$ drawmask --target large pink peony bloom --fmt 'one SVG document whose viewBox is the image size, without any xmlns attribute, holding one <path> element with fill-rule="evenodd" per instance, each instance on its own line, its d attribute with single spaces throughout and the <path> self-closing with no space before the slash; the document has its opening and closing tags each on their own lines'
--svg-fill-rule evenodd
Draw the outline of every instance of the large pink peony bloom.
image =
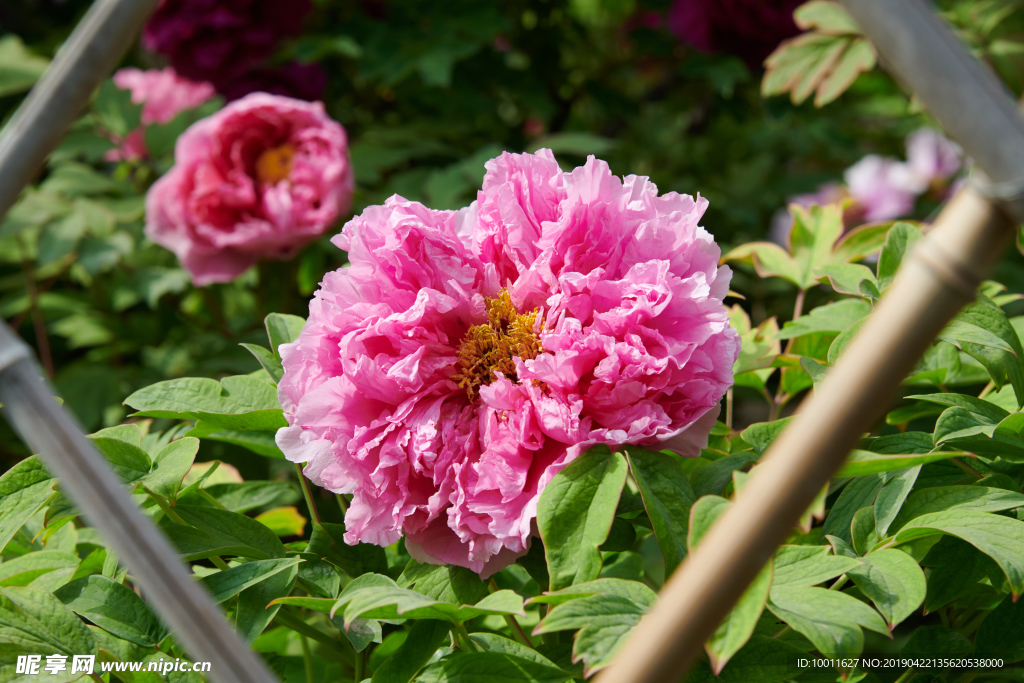
<svg viewBox="0 0 1024 683">
<path fill-rule="evenodd" d="M 323 105 L 255 92 L 190 127 L 177 141 L 174 167 L 154 184 L 147 197 L 147 237 L 176 253 L 196 285 L 230 281 L 261 259 L 285 259 L 322 234 L 350 207 L 354 184 L 344 128 L 326 115 Z"/>
<path fill-rule="evenodd" d="M 346 517 L 346 541 L 388 545 L 405 536 L 407 550 L 419 561 L 461 565 L 488 576 L 528 550 L 539 494 L 555 474 L 593 444 L 647 444 L 696 456 L 717 416 L 718 403 L 730 384 L 740 343 L 722 304 L 732 272 L 718 265 L 720 249 L 699 223 L 707 200 L 671 193 L 661 196 L 646 177 L 614 177 L 606 164 L 591 157 L 586 165 L 564 174 L 548 149 L 533 155 L 505 154 L 489 162 L 478 201 L 459 212 L 435 211 L 396 196 L 351 220 L 333 242 L 348 253 L 350 265 L 327 275 L 311 303 L 309 319 L 298 340 L 280 347 L 285 371 L 278 394 L 290 425 L 277 433 L 277 443 L 291 461 L 307 463 L 305 472 L 314 482 L 336 492 L 355 494 Z"/>
<path fill-rule="evenodd" d="M 115 73 L 112 80 L 119 89 L 131 91 L 132 103 L 142 105 L 141 118 L 142 126 L 131 132 L 122 140 L 117 140 L 118 148 L 108 153 L 107 160 L 114 161 L 144 158 L 148 153 L 144 138 L 144 128 L 150 124 L 166 124 L 182 112 L 197 107 L 211 99 L 216 93 L 211 83 L 193 81 L 180 77 L 171 67 L 160 70 L 142 70 L 134 68 L 121 69 Z"/>
</svg>

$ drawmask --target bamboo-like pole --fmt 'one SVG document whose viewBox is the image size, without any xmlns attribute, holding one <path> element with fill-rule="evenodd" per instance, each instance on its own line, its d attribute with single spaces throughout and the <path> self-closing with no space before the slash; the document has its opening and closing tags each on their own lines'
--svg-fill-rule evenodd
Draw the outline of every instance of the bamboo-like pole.
<svg viewBox="0 0 1024 683">
<path fill-rule="evenodd" d="M 166 538 L 132 501 L 125 487 L 87 439 L 69 413 L 54 400 L 55 391 L 43 380 L 30 348 L 0 322 L 0 399 L 5 415 L 26 442 L 38 452 L 49 470 L 59 478 L 61 486 L 130 571 L 147 599 L 195 661 L 211 662 L 210 679 L 222 683 L 272 683 L 276 680 L 261 659 L 233 632 L 222 614 L 182 562 Z M 0 219 L 5 214 L 87 101 L 91 93 L 124 54 L 157 0 L 97 0 L 66 42 L 52 64 L 3 131 L 0 140 Z"/>
<path fill-rule="evenodd" d="M 689 669 L 709 637 L 865 431 L 878 419 L 897 387 L 941 329 L 974 297 L 975 289 L 1003 251 L 1017 228 L 1013 220 L 970 185 L 946 205 L 927 237 L 907 257 L 893 285 L 840 360 L 798 412 L 795 420 L 769 449 L 750 481 L 667 583 L 652 611 L 644 618 L 611 667 L 598 676 L 599 683 L 661 683 L 678 680 Z M 919 95 L 939 121 L 949 125 L 959 141 L 1010 202 L 1006 208 L 1017 213 L 1024 168 L 1024 125 L 997 80 L 974 60 L 921 0 L 845 0 L 886 60 L 887 65 Z"/>
</svg>

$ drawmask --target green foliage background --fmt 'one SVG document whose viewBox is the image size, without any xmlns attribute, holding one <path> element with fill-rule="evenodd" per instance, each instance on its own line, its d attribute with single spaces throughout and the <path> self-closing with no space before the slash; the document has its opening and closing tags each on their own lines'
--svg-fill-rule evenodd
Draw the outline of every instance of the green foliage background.
<svg viewBox="0 0 1024 683">
<path fill-rule="evenodd" d="M 629 448 L 622 454 L 595 447 L 550 483 L 538 510 L 539 533 L 529 554 L 487 583 L 465 569 L 419 565 L 403 549 L 343 543 L 345 498 L 309 489 L 273 443 L 274 430 L 284 422 L 274 389 L 281 373 L 277 345 L 294 338 L 322 273 L 343 265 L 345 256 L 324 238 L 287 263 L 263 263 L 230 284 L 194 289 L 172 255 L 142 237 L 144 191 L 172 163 L 174 141 L 187 125 L 221 106 L 217 100 L 146 133 L 152 159 L 116 164 L 103 161 L 111 133 L 124 134 L 138 126 L 139 108 L 107 81 L 40 175 L 0 226 L 0 314 L 36 347 L 60 394 L 146 511 L 165 531 L 244 636 L 285 680 L 460 681 L 580 679 L 607 665 L 669 576 L 746 481 L 794 408 L 833 366 L 921 231 L 917 221 L 869 226 L 844 236 L 840 206 L 794 212 L 794 249 L 760 241 L 788 197 L 833 179 L 868 152 L 902 157 L 905 135 L 930 121 L 926 112 L 881 69 L 862 74 L 837 101 L 821 109 L 783 96 L 761 97 L 762 72 L 733 56 L 692 51 L 650 18 L 670 6 L 661 0 L 532 0 L 432 3 L 421 0 L 320 0 L 304 34 L 282 46 L 275 60 L 321 61 L 331 75 L 326 107 L 348 129 L 357 181 L 355 212 L 397 193 L 436 208 L 458 208 L 473 200 L 486 160 L 501 152 L 550 147 L 567 169 L 597 154 L 618 174 L 649 174 L 662 190 L 703 194 L 712 203 L 703 221 L 736 269 L 730 315 L 744 342 L 729 407 L 699 459 Z M 1019 671 L 975 672 L 956 667 L 800 672 L 794 658 L 812 653 L 1024 657 L 1024 612 L 1012 598 L 1024 592 L 1024 428 L 1018 397 L 1024 396 L 1024 283 L 1019 256 L 1012 256 L 938 340 L 903 384 L 899 399 L 849 459 L 714 636 L 688 682 L 1021 680 Z M 11 644 L 26 628 L 16 615 L 47 615 L 71 640 L 41 637 L 38 652 L 96 653 L 107 661 L 156 660 L 184 654 L 138 594 L 118 559 L 4 423 L 0 443 L 0 680 L 14 680 Z M 77 0 L 0 0 L 0 117 L 8 118 L 88 3 Z M 1016 94 L 1021 90 L 1022 14 L 1016 0 L 944 0 L 943 15 Z M 133 47 L 125 65 L 160 66 L 156 57 Z M 911 218 L 927 219 L 939 205 L 926 197 Z M 126 622 L 96 604 L 133 610 L 137 618 Z"/>
</svg>

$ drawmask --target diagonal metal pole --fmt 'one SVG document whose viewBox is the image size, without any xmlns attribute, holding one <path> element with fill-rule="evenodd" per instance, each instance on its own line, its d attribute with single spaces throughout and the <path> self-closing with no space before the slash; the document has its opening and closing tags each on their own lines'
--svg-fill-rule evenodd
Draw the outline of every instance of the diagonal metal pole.
<svg viewBox="0 0 1024 683">
<path fill-rule="evenodd" d="M 132 502 L 124 486 L 85 437 L 74 419 L 53 399 L 55 392 L 43 379 L 29 347 L 0 322 L 0 397 L 5 415 L 27 443 L 40 454 L 48 469 L 59 478 L 62 487 L 121 559 L 150 602 L 195 661 L 211 662 L 210 678 L 219 683 L 275 683 L 275 679 L 261 659 L 233 632 L 219 609 L 192 576 L 162 533 Z M 97 0 L 78 26 L 0 136 L 0 219 L 7 212 L 96 88 L 125 53 L 157 0 Z"/>
<path fill-rule="evenodd" d="M 679 680 L 692 665 L 707 640 L 861 436 L 879 418 L 888 401 L 923 352 L 960 308 L 974 298 L 976 288 L 1002 253 L 1024 215 L 1024 124 L 1003 87 L 991 72 L 974 60 L 924 0 L 841 0 L 882 54 L 888 68 L 913 91 L 989 177 L 963 189 L 943 210 L 929 234 L 906 259 L 892 287 L 842 357 L 769 450 L 744 489 L 666 584 L 654 608 L 643 620 L 609 669 L 598 676 L 599 683 L 660 683 Z"/>
</svg>

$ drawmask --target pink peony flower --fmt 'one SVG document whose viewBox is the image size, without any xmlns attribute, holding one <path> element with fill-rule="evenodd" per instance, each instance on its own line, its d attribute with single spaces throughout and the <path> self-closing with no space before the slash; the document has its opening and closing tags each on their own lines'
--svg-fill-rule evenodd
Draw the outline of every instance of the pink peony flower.
<svg viewBox="0 0 1024 683">
<path fill-rule="evenodd" d="M 407 549 L 420 562 L 457 564 L 488 576 L 528 551 L 539 495 L 555 474 L 593 444 L 641 444 L 698 455 L 718 414 L 718 403 L 730 385 L 740 342 L 722 307 L 732 271 L 717 265 L 721 250 L 698 223 L 708 201 L 672 192 L 661 196 L 647 177 L 614 177 L 605 163 L 594 159 L 566 174 L 548 149 L 534 154 L 504 154 L 490 161 L 477 202 L 459 212 L 434 210 L 396 196 L 352 219 L 332 241 L 347 252 L 350 265 L 327 275 L 311 303 L 309 319 L 297 342 L 280 346 L 285 373 L 278 394 L 290 426 L 279 430 L 276 441 L 290 461 L 306 463 L 305 475 L 331 491 L 354 494 L 346 519 L 346 541 L 389 545 L 404 535 Z"/>
<path fill-rule="evenodd" d="M 338 216 L 349 210 L 354 186 L 344 127 L 327 117 L 323 105 L 255 92 L 190 127 L 177 141 L 174 167 L 153 185 L 147 197 L 147 237 L 176 253 L 196 285 L 230 281 L 261 259 L 287 259 L 334 224 Z"/>
<path fill-rule="evenodd" d="M 162 70 L 143 70 L 132 68 L 121 69 L 114 74 L 113 81 L 118 88 L 130 91 L 132 102 L 142 106 L 141 117 L 142 126 L 131 132 L 122 140 L 115 140 L 120 146 L 107 154 L 107 160 L 114 161 L 145 158 L 148 154 L 144 138 L 145 125 L 154 124 L 166 124 L 182 112 L 197 107 L 214 97 L 215 91 L 210 83 L 192 81 L 181 77 L 169 67 Z"/>
<path fill-rule="evenodd" d="M 945 180 L 959 171 L 962 165 L 960 147 L 933 129 L 925 127 L 919 129 L 908 137 L 906 143 L 908 165 L 925 189 L 934 182 Z"/>
<path fill-rule="evenodd" d="M 910 213 L 913 209 L 917 197 L 925 188 L 920 179 L 906 163 L 872 154 L 866 156 L 845 171 L 844 176 L 850 195 L 864 208 L 864 219 L 870 222 L 890 220 Z"/>
</svg>

